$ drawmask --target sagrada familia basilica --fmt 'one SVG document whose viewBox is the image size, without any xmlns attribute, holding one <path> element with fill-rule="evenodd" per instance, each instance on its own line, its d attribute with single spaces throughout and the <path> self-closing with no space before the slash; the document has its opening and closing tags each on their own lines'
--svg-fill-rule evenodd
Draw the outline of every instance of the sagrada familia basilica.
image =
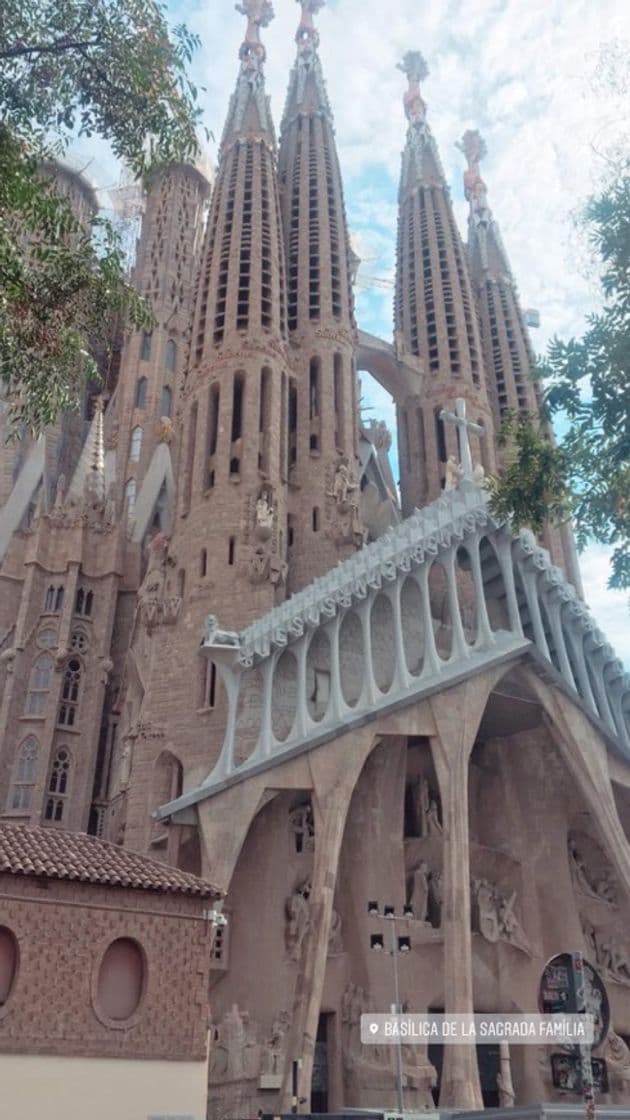
<svg viewBox="0 0 630 1120">
<path fill-rule="evenodd" d="M 313 20 L 322 0 L 304 0 L 278 142 L 265 90 L 262 30 L 272 15 L 268 0 L 242 0 L 247 23 L 212 187 L 192 163 L 165 167 L 149 188 L 132 275 L 155 315 L 152 331 L 126 333 L 117 377 L 42 434 L 0 447 L 0 817 L 61 835 L 87 834 L 213 883 L 224 901 L 209 949 L 210 1038 L 208 1115 L 217 1120 L 288 1110 L 296 1093 L 301 1112 L 389 1106 L 395 1098 L 392 1048 L 361 1045 L 360 1015 L 392 1006 L 392 957 L 371 951 L 384 924 L 374 910 L 392 906 L 409 950 L 399 961 L 400 1003 L 408 1011 L 534 1011 L 542 968 L 553 954 L 581 950 L 606 985 L 612 1021 L 601 1055 L 608 1067 L 607 1103 L 630 1101 L 630 680 L 584 604 L 571 528 L 550 526 L 539 539 L 493 517 L 483 479 L 502 468 L 496 432 L 505 411 L 536 414 L 540 402 L 530 374 L 532 355 L 512 273 L 479 169 L 485 144 L 474 130 L 461 140 L 469 214 L 467 242 L 460 235 L 420 86 L 428 71 L 419 52 L 404 56 L 406 133 L 401 166 L 393 340 L 368 335 L 354 319 L 352 285 L 357 262 L 350 249 L 334 130 Z M 469 1108 L 580 1098 L 553 1083 L 549 1047 L 403 1046 L 400 1072 L 406 1108 Z M 400 467 L 399 490 L 389 466 L 390 435 L 382 423 L 360 424 L 357 374 L 368 371 L 395 399 Z M 85 180 L 59 165 L 53 174 L 80 217 L 95 209 L 95 196 Z"/>
</svg>

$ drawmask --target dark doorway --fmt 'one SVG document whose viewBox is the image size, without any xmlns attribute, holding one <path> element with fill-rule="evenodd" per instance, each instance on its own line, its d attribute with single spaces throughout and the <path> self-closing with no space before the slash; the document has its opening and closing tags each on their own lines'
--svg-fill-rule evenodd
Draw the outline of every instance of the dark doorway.
<svg viewBox="0 0 630 1120">
<path fill-rule="evenodd" d="M 499 1045 L 477 1045 L 477 1059 L 483 1104 L 483 1108 L 498 1107 L 500 1103 L 497 1082 L 497 1077 L 500 1071 L 500 1064 Z"/>
<path fill-rule="evenodd" d="M 319 1017 L 315 1046 L 311 1090 L 311 1113 L 328 1113 L 328 1048 L 330 1036 L 332 1013 L 322 1013 Z"/>
</svg>

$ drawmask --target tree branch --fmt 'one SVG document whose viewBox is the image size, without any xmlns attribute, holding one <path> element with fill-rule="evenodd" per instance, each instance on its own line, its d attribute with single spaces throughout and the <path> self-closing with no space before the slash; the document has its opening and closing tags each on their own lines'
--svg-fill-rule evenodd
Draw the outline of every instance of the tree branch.
<svg viewBox="0 0 630 1120">
<path fill-rule="evenodd" d="M 20 44 L 5 50 L 0 50 L 0 59 L 7 60 L 33 54 L 61 53 L 72 50 L 79 50 L 99 45 L 99 39 L 95 38 L 87 40 L 73 40 L 66 38 L 50 44 L 36 44 L 30 45 Z"/>
</svg>

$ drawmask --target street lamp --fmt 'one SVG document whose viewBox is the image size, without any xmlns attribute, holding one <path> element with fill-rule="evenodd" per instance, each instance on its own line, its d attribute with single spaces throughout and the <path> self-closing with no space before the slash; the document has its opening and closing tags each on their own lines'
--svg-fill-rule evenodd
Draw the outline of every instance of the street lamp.
<svg viewBox="0 0 630 1120">
<path fill-rule="evenodd" d="M 395 1003 L 391 1009 L 393 1014 L 400 1014 L 400 1003 L 398 961 L 398 953 L 407 953 L 411 951 L 411 941 L 408 935 L 398 936 L 396 930 L 396 923 L 402 921 L 406 923 L 413 918 L 413 911 L 410 905 L 405 905 L 402 917 L 396 915 L 394 905 L 384 905 L 382 914 L 377 901 L 369 901 L 368 906 L 368 916 L 373 919 L 389 922 L 391 926 L 391 947 L 389 951 L 393 961 Z M 398 1111 L 402 1114 L 404 1110 L 402 1047 L 399 1033 L 396 1042 L 396 1084 Z M 382 933 L 370 934 L 370 949 L 381 952 L 385 949 L 384 937 Z"/>
</svg>

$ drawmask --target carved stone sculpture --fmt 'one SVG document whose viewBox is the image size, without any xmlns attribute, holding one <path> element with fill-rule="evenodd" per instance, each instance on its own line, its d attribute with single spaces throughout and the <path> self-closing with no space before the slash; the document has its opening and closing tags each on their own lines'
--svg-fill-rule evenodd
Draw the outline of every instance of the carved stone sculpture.
<svg viewBox="0 0 630 1120">
<path fill-rule="evenodd" d="M 286 1048 L 286 1038 L 290 1025 L 290 1016 L 286 1011 L 282 1011 L 274 1020 L 264 1053 L 263 1060 L 263 1072 L 272 1075 L 281 1075 L 283 1071 Z"/>
<path fill-rule="evenodd" d="M 504 940 L 525 952 L 530 953 L 529 941 L 514 910 L 518 892 L 512 891 L 510 895 L 504 895 L 486 879 L 474 879 L 472 883 L 473 913 L 473 928 L 492 944 Z"/>
<path fill-rule="evenodd" d="M 426 922 L 428 909 L 429 897 L 429 880 L 430 870 L 426 861 L 422 860 L 415 869 L 412 874 L 411 887 L 408 901 L 413 910 L 414 916 L 419 922 Z"/>
<path fill-rule="evenodd" d="M 586 858 L 582 849 L 584 845 L 589 845 L 589 837 L 581 837 L 581 844 L 574 838 L 570 837 L 568 844 L 571 870 L 576 889 L 586 896 L 605 902 L 611 907 L 616 908 L 617 904 L 617 884 L 609 868 L 604 865 L 604 857 L 593 841 L 590 841 L 590 859 Z M 599 867 L 594 865 L 598 863 Z"/>
<path fill-rule="evenodd" d="M 263 490 L 256 502 L 255 521 L 255 535 L 260 540 L 267 540 L 272 535 L 274 523 L 274 513 L 271 492 L 267 490 Z"/>
<path fill-rule="evenodd" d="M 329 937 L 328 941 L 327 956 L 333 956 L 340 955 L 344 951 L 343 947 L 342 932 L 342 920 L 340 914 L 334 908 L 332 912 Z"/>
<path fill-rule="evenodd" d="M 253 1079 L 257 1077 L 260 1070 L 261 1048 L 257 1040 L 257 1028 L 247 1012 L 241 1012 L 235 1003 L 230 1010 L 226 1012 L 220 1024 L 212 1028 L 209 1068 L 211 1083 L 228 1082 Z"/>
<path fill-rule="evenodd" d="M 285 939 L 287 951 L 291 960 L 298 961 L 301 955 L 302 947 L 305 937 L 310 927 L 310 904 L 311 884 L 310 880 L 306 880 L 297 886 L 286 903 L 286 922 Z"/>
<path fill-rule="evenodd" d="M 239 648 L 239 636 L 237 632 L 223 630 L 219 628 L 218 620 L 215 615 L 210 614 L 206 617 L 205 630 L 203 644 L 209 646 L 217 646 L 233 648 Z"/>
<path fill-rule="evenodd" d="M 314 828 L 313 811 L 310 802 L 298 806 L 289 813 L 289 826 L 294 838 L 296 853 L 310 852 L 314 850 Z"/>
<path fill-rule="evenodd" d="M 463 477 L 463 471 L 455 456 L 451 455 L 448 458 L 445 471 L 445 481 L 444 490 L 449 491 L 456 489 Z"/>
</svg>

